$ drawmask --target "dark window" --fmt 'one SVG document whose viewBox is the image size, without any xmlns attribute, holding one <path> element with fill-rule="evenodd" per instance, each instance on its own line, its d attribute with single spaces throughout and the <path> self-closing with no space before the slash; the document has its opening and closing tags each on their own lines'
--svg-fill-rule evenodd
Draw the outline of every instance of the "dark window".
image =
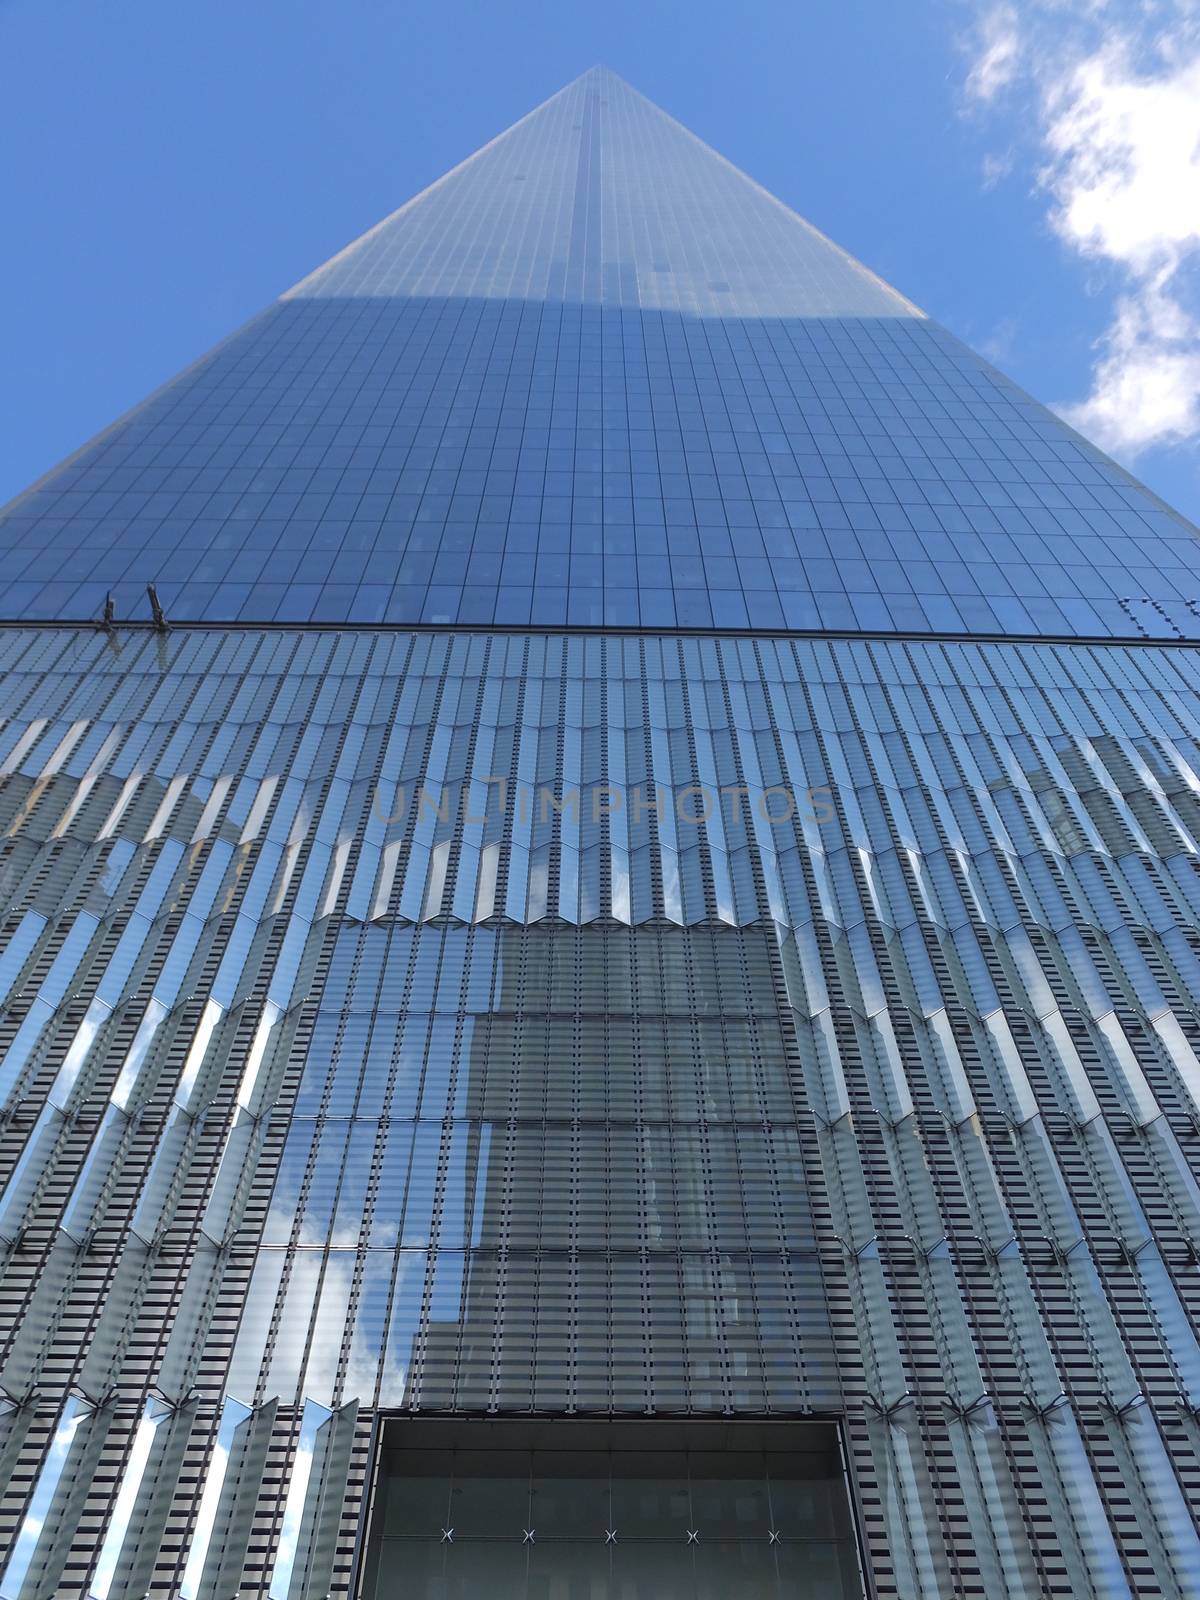
<svg viewBox="0 0 1200 1600">
<path fill-rule="evenodd" d="M 454 1420 L 389 1419 L 381 1423 L 360 1593 L 364 1600 L 383 1600 L 402 1593 L 409 1600 L 553 1600 L 847 1600 L 864 1594 L 837 1430 L 829 1423 Z"/>
</svg>

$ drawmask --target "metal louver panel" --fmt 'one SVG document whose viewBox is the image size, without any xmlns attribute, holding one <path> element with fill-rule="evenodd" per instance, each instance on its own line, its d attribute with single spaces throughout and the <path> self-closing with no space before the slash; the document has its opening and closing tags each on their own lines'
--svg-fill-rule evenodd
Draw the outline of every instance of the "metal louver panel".
<svg viewBox="0 0 1200 1600">
<path fill-rule="evenodd" d="M 495 635 L 172 634 L 165 640 L 46 640 L 10 631 L 0 637 L 9 684 L 4 822 L 4 1278 L 8 1589 L 120 1600 L 143 1586 L 294 1597 L 346 1581 L 375 1410 L 843 1414 L 878 1592 L 934 1596 L 967 1580 L 1031 1593 L 1060 1573 L 1073 1594 L 1188 1593 L 1197 1580 L 1198 1237 L 1200 716 L 1194 656 L 1173 648 Z M 107 1401 L 85 1428 L 98 1469 L 66 1499 L 49 1483 L 69 1385 Z M 212 1445 L 222 1427 L 254 1435 L 217 1483 Z M 104 683 L 124 700 L 120 724 L 106 722 Z"/>
</svg>

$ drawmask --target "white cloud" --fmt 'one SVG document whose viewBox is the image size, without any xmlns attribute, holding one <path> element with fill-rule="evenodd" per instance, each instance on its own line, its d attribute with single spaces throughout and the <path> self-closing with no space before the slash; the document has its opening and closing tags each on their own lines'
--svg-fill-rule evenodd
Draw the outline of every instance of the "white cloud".
<svg viewBox="0 0 1200 1600">
<path fill-rule="evenodd" d="M 1015 80 L 1020 68 L 1021 40 L 1018 17 L 1015 7 L 1007 3 L 990 6 L 980 17 L 972 51 L 974 58 L 966 80 L 966 92 L 972 100 L 987 103 L 994 99 Z"/>
<path fill-rule="evenodd" d="M 1200 437 L 1200 304 L 1200 0 L 1175 0 L 1120 6 L 1100 0 L 1070 4 L 1028 0 L 1017 16 L 1010 6 L 983 12 L 975 38 L 975 58 L 964 87 L 972 103 L 987 104 L 1003 89 L 1024 89 L 1040 153 L 1039 185 L 1050 201 L 1049 221 L 1063 242 L 1082 257 L 1113 269 L 1117 285 L 1110 324 L 1099 342 L 1089 396 L 1061 409 L 1068 420 L 1103 446 L 1128 458 L 1153 445 L 1181 443 Z"/>
<path fill-rule="evenodd" d="M 993 188 L 1012 173 L 1015 163 L 1014 152 L 1010 150 L 1003 153 L 989 153 L 983 157 L 982 172 L 985 188 Z"/>
<path fill-rule="evenodd" d="M 1119 299 L 1113 320 L 1103 340 L 1101 356 L 1094 369 L 1091 393 L 1081 402 L 1059 408 L 1065 419 L 1090 439 L 1111 452 L 1131 458 L 1152 445 L 1183 443 L 1200 436 L 1200 325 L 1165 293 L 1149 288 Z"/>
<path fill-rule="evenodd" d="M 1054 224 L 1066 241 L 1085 253 L 1105 256 L 1142 276 L 1175 270 L 1185 252 L 1200 244 L 1200 40 L 1183 60 L 1163 62 L 1158 71 L 1142 72 L 1134 65 L 1129 40 L 1121 40 L 1080 61 L 1064 80 L 1049 86 L 1044 97 L 1048 114 L 1044 137 L 1050 160 L 1042 177 L 1055 202 Z"/>
<path fill-rule="evenodd" d="M 985 337 L 976 341 L 976 348 L 987 360 L 998 366 L 1003 366 L 1010 358 L 1018 331 L 1017 320 L 1013 317 L 1005 317 Z"/>
</svg>

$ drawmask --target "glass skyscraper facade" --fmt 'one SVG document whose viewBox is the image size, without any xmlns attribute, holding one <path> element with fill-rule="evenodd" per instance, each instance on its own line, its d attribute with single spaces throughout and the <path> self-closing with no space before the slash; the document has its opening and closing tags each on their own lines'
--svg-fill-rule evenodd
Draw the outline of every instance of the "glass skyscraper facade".
<svg viewBox="0 0 1200 1600">
<path fill-rule="evenodd" d="M 846 1600 L 1200 1594 L 1200 546 L 1194 529 L 1087 442 L 610 72 L 576 81 L 318 271 L 0 513 L 0 1600 L 392 1600 Z"/>
</svg>

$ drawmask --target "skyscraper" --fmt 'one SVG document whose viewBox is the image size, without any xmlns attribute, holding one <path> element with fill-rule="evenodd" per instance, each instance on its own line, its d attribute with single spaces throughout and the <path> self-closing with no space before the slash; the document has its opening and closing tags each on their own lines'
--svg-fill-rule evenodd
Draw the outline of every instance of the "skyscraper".
<svg viewBox="0 0 1200 1600">
<path fill-rule="evenodd" d="M 1200 1591 L 1200 1014 L 1200 550 L 1195 529 L 928 318 L 609 72 L 584 75 L 338 256 L 12 504 L 0 518 L 3 1104 L 0 1600 L 372 1596 L 697 1597 L 1193 1596 Z"/>
</svg>

